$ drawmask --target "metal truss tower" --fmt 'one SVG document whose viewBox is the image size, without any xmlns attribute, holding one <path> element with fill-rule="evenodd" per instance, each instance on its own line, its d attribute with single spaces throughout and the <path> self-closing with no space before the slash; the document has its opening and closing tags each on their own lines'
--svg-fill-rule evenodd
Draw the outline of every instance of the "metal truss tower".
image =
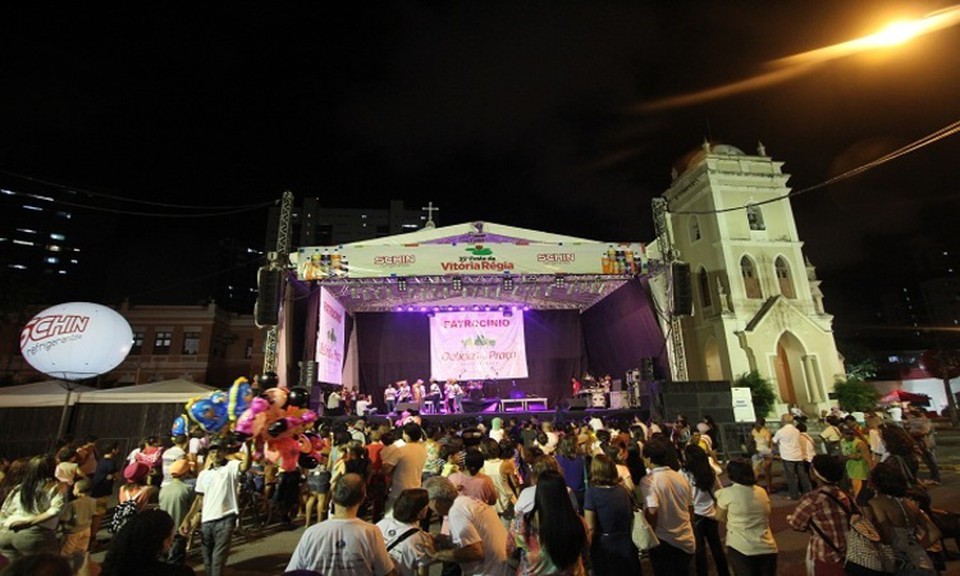
<svg viewBox="0 0 960 576">
<path fill-rule="evenodd" d="M 270 270 L 286 270 L 289 257 L 291 237 L 291 227 L 294 197 L 291 191 L 287 190 L 282 193 L 277 236 L 276 251 L 268 253 L 268 260 L 265 267 Z M 268 328 L 265 339 L 263 373 L 276 372 L 277 366 L 278 326 L 274 324 Z M 279 293 L 273 305 L 278 305 L 282 300 L 285 282 L 281 281 L 279 285 Z"/>
<path fill-rule="evenodd" d="M 667 200 L 659 197 L 652 200 L 652 211 L 657 241 L 661 256 L 664 260 L 665 274 L 668 280 L 667 284 L 668 302 L 667 308 L 669 327 L 671 371 L 675 381 L 686 381 L 688 377 L 681 322 L 680 318 L 674 311 L 671 303 L 673 299 L 669 297 L 674 288 L 673 268 L 672 264 L 678 260 L 676 252 L 673 246 L 667 221 Z"/>
</svg>

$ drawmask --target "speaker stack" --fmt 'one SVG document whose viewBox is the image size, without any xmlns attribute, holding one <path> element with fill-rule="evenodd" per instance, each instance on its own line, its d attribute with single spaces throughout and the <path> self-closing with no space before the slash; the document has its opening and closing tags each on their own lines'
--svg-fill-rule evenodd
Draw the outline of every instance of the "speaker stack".
<svg viewBox="0 0 960 576">
<path fill-rule="evenodd" d="M 672 270 L 672 279 L 673 311 L 675 315 L 682 316 L 688 316 L 692 314 L 692 293 L 690 263 L 682 262 L 675 262 L 671 264 Z"/>
<path fill-rule="evenodd" d="M 278 325 L 279 302 L 283 277 L 283 271 L 279 269 L 260 268 L 258 272 L 258 297 L 254 309 L 255 322 L 258 327 L 274 326 Z"/>
</svg>

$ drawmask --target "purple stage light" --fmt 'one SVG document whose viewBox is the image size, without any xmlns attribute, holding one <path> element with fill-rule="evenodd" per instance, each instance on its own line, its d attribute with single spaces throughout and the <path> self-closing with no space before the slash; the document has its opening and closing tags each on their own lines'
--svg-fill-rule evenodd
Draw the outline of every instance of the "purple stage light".
<svg viewBox="0 0 960 576">
<path fill-rule="evenodd" d="M 406 310 L 409 312 L 415 311 L 414 310 L 414 308 L 412 306 L 408 306 Z"/>
<path fill-rule="evenodd" d="M 523 309 L 523 311 L 530 311 L 531 308 L 528 306 L 524 306 Z"/>
<path fill-rule="evenodd" d="M 474 305 L 473 308 L 474 311 L 479 311 L 480 309 L 481 308 L 477 305 Z"/>
<path fill-rule="evenodd" d="M 421 307 L 420 310 L 420 312 L 426 312 L 427 310 L 427 308 L 425 307 Z"/>
<path fill-rule="evenodd" d="M 513 305 L 512 308 L 512 310 L 516 311 L 520 309 L 520 307 L 516 305 Z"/>
<path fill-rule="evenodd" d="M 401 306 L 397 306 L 396 309 L 397 312 L 401 312 L 403 311 L 403 307 Z"/>
<path fill-rule="evenodd" d="M 466 309 L 466 307 L 464 306 L 460 306 L 459 309 L 459 311 L 465 311 Z"/>
</svg>

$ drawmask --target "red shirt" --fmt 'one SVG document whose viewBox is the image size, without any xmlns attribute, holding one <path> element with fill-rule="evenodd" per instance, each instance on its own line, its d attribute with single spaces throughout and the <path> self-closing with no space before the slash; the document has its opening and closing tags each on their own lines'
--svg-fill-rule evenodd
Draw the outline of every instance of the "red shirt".
<svg viewBox="0 0 960 576">
<path fill-rule="evenodd" d="M 798 530 L 811 532 L 811 546 L 814 559 L 833 564 L 844 564 L 844 555 L 836 552 L 832 547 L 825 543 L 820 533 L 812 528 L 813 523 L 833 545 L 844 554 L 846 550 L 846 534 L 849 524 L 849 516 L 847 512 L 852 509 L 850 499 L 847 494 L 835 486 L 828 485 L 806 494 L 801 499 L 789 520 L 791 527 Z M 843 505 L 843 509 L 834 498 L 838 499 Z M 834 497 L 826 496 L 827 492 Z"/>
</svg>

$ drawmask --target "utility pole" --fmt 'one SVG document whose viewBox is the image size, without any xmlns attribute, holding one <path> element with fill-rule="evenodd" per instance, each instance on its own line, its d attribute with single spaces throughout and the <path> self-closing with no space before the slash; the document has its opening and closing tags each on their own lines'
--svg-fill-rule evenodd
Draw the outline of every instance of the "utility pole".
<svg viewBox="0 0 960 576">
<path fill-rule="evenodd" d="M 667 200 L 661 197 L 652 198 L 652 211 L 658 245 L 665 268 L 664 275 L 673 275 L 673 268 L 672 264 L 678 260 L 676 252 L 673 247 L 667 220 Z M 678 381 L 684 381 L 688 379 L 681 322 L 679 316 L 674 313 L 672 304 L 668 304 L 669 332 L 671 352 L 670 357 L 674 379 Z M 668 286 L 673 286 L 674 278 L 668 277 Z M 672 287 L 666 291 L 670 294 Z M 668 302 L 673 299 L 668 298 Z"/>
<path fill-rule="evenodd" d="M 270 271 L 282 271 L 286 270 L 289 259 L 293 205 L 294 197 L 291 191 L 287 190 L 282 194 L 277 236 L 276 250 L 268 253 L 268 260 L 264 268 Z M 277 366 L 278 330 L 276 322 L 268 327 L 265 339 L 263 373 L 276 372 Z M 274 302 L 265 303 L 277 307 L 282 299 L 283 290 L 285 283 L 281 280 L 278 287 L 278 293 Z"/>
</svg>

